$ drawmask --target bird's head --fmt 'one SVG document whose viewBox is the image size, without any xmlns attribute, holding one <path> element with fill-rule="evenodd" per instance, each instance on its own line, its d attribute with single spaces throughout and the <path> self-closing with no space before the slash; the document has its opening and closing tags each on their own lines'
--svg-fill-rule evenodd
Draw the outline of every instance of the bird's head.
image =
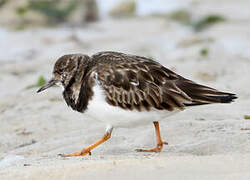
<svg viewBox="0 0 250 180">
<path fill-rule="evenodd" d="M 47 83 L 37 90 L 38 93 L 48 88 L 54 86 L 52 85 L 57 85 L 61 86 L 65 88 L 69 83 L 71 83 L 76 80 L 77 76 L 80 74 L 84 73 L 85 70 L 87 66 L 89 60 L 89 56 L 81 54 L 68 54 L 70 55 L 65 55 L 59 58 L 56 62 L 54 66 L 52 79 L 47 82 Z"/>
</svg>

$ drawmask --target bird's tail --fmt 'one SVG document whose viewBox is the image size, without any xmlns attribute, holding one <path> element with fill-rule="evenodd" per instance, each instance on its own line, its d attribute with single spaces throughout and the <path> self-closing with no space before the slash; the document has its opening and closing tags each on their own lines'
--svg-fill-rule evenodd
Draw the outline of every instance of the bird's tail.
<svg viewBox="0 0 250 180">
<path fill-rule="evenodd" d="M 237 98 L 235 94 L 231 93 L 223 92 L 217 90 L 203 85 L 201 85 L 189 80 L 182 80 L 182 82 L 180 83 L 176 83 L 178 84 L 177 86 L 189 96 L 192 100 L 192 102 L 191 103 L 187 103 L 184 105 L 189 106 L 200 105 L 204 104 L 223 103 L 230 103 L 235 99 Z"/>
</svg>

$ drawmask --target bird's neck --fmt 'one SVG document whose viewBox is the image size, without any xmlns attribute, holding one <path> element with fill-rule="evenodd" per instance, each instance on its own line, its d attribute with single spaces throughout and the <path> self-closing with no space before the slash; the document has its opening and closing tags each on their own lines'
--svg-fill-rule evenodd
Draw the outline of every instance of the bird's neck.
<svg viewBox="0 0 250 180">
<path fill-rule="evenodd" d="M 63 92 L 63 96 L 68 106 L 69 106 L 74 110 L 78 111 L 79 112 L 84 112 L 87 108 L 88 103 L 91 98 L 92 98 L 93 94 L 92 88 L 93 86 L 93 79 L 88 77 L 90 75 L 86 75 L 83 71 L 79 71 L 79 73 L 76 73 L 74 78 L 73 76 L 70 82 L 65 88 Z"/>
</svg>

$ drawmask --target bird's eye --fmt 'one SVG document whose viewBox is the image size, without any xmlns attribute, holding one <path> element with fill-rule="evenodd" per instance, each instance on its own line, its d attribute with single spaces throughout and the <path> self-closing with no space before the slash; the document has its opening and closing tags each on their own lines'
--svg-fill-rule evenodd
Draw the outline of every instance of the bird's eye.
<svg viewBox="0 0 250 180">
<path fill-rule="evenodd" d="M 63 69 L 61 68 L 57 70 L 59 71 L 57 72 L 62 73 L 63 71 Z"/>
</svg>

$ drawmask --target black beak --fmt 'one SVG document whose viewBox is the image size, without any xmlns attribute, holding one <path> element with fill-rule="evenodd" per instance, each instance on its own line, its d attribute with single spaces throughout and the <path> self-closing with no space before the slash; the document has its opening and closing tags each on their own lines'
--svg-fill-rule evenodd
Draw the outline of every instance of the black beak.
<svg viewBox="0 0 250 180">
<path fill-rule="evenodd" d="M 52 79 L 51 80 L 47 82 L 47 83 L 37 90 L 37 94 L 38 93 L 54 85 L 59 81 Z"/>
</svg>

